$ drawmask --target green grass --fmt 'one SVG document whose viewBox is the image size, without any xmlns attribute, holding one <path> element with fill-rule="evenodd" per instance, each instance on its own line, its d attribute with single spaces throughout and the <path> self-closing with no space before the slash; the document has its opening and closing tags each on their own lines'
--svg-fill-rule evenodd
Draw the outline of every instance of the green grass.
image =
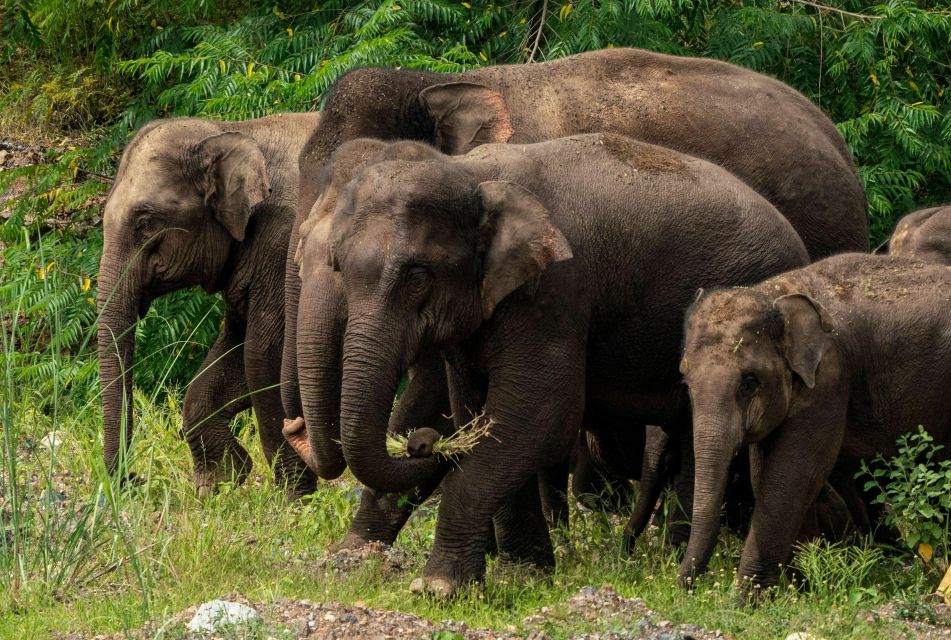
<svg viewBox="0 0 951 640">
<path fill-rule="evenodd" d="M 609 584 L 621 595 L 641 598 L 662 617 L 675 623 L 694 623 L 742 638 L 777 638 L 798 630 L 829 638 L 895 638 L 905 623 L 869 614 L 889 602 L 913 616 L 931 615 L 918 602 L 938 581 L 917 563 L 875 546 L 809 545 L 795 563 L 810 582 L 803 589 L 784 583 L 771 600 L 757 610 L 739 606 L 732 583 L 742 543 L 725 533 L 708 573 L 691 593 L 677 586 L 677 559 L 657 531 L 640 542 L 631 557 L 622 551 L 621 519 L 573 508 L 570 530 L 555 532 L 558 567 L 551 579 L 540 580 L 523 571 L 500 571 L 491 561 L 486 582 L 448 603 L 410 596 L 407 584 L 422 569 L 435 532 L 435 507 L 428 504 L 403 532 L 396 546 L 408 560 L 408 571 L 394 573 L 372 558 L 352 572 L 335 572 L 324 564 L 326 546 L 342 537 L 358 503 L 353 479 L 323 485 L 309 502 L 289 504 L 273 481 L 256 437 L 253 416 L 242 416 L 235 425 L 240 438 L 255 460 L 255 472 L 243 486 L 225 486 L 214 496 L 200 501 L 192 483 L 190 453 L 181 436 L 181 388 L 136 390 L 137 433 L 126 464 L 143 482 L 122 487 L 105 473 L 102 461 L 102 417 L 94 386 L 89 379 L 80 384 L 71 375 L 78 363 L 94 363 L 94 334 L 71 336 L 68 350 L 62 337 L 72 317 L 55 303 L 61 279 L 76 276 L 54 272 L 38 282 L 35 265 L 25 265 L 9 274 L 0 314 L 0 421 L 3 425 L 0 482 L 0 638 L 43 638 L 60 633 L 119 633 L 140 628 L 148 620 L 164 622 L 188 607 L 234 592 L 266 605 L 283 596 L 314 601 L 363 602 L 374 608 L 405 610 L 435 620 L 464 620 L 471 626 L 522 629 L 524 617 L 550 606 L 553 614 L 543 630 L 556 638 L 611 622 L 586 623 L 563 613 L 565 602 L 583 586 Z M 17 352 L 24 344 L 43 367 L 25 367 Z M 241 637 L 266 638 L 275 634 L 263 628 Z M 182 326 L 178 341 L 191 342 L 193 329 Z M 173 367 L 175 352 L 155 355 Z M 153 380 L 164 380 L 160 365 L 153 364 Z M 51 450 L 46 444 L 52 435 L 60 442 Z"/>
<path fill-rule="evenodd" d="M 473 588 L 450 604 L 409 596 L 407 583 L 422 566 L 433 537 L 435 510 L 428 507 L 402 534 L 398 545 L 410 560 L 410 572 L 391 575 L 375 560 L 345 576 L 319 567 L 326 546 L 342 536 L 357 503 L 351 483 L 325 484 L 309 503 L 288 505 L 270 479 L 250 418 L 239 422 L 242 441 L 255 457 L 256 472 L 243 487 L 225 487 L 218 495 L 201 502 L 191 484 L 189 451 L 179 436 L 181 421 L 176 403 L 150 404 L 145 394 L 137 394 L 139 428 L 129 466 L 145 480 L 141 486 L 121 488 L 109 483 L 100 460 L 100 414 L 95 407 L 53 419 L 16 402 L 5 401 L 9 448 L 3 465 L 5 530 L 18 525 L 13 545 L 3 548 L 0 590 L 0 638 L 44 638 L 54 632 L 119 632 L 141 626 L 147 619 L 162 620 L 190 606 L 236 591 L 265 604 L 283 596 L 320 601 L 366 602 L 371 607 L 405 610 L 436 620 L 463 619 L 472 626 L 520 627 L 524 617 L 547 605 L 557 607 L 583 586 L 609 583 L 622 595 L 640 597 L 670 621 L 696 623 L 746 638 L 773 638 L 800 629 L 835 638 L 893 638 L 903 625 L 894 621 L 870 621 L 866 611 L 888 600 L 927 592 L 929 583 L 919 570 L 898 571 L 899 563 L 873 548 L 809 547 L 800 568 L 807 576 L 820 578 L 808 589 L 781 588 L 773 600 L 755 611 L 738 605 L 731 585 L 741 543 L 725 535 L 709 576 L 702 579 L 695 593 L 684 593 L 676 584 L 677 559 L 653 537 L 641 542 L 632 558 L 620 551 L 621 521 L 599 514 L 574 511 L 570 530 L 557 533 L 559 566 L 551 580 L 534 580 L 528 573 L 495 571 L 492 562 L 484 589 Z M 38 500 L 43 489 L 63 493 L 70 502 L 52 509 Z M 547 631 L 558 638 L 577 628 L 577 623 L 555 618 Z M 62 442 L 53 455 L 40 441 L 53 430 Z M 17 478 L 18 523 L 11 523 L 13 476 Z"/>
</svg>

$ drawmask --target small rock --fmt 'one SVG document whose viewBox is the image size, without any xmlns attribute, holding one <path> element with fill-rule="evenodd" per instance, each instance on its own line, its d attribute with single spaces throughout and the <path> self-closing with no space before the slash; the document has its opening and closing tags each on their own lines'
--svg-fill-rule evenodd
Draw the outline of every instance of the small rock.
<svg viewBox="0 0 951 640">
<path fill-rule="evenodd" d="M 58 450 L 62 444 L 62 441 L 58 434 L 51 432 L 41 438 L 40 443 L 44 448 L 52 453 Z"/>
<path fill-rule="evenodd" d="M 261 619 L 259 613 L 252 608 L 242 604 L 218 600 L 214 600 L 201 604 L 194 616 L 187 626 L 190 631 L 216 631 L 223 626 L 245 623 Z"/>
<path fill-rule="evenodd" d="M 795 632 L 786 636 L 785 640 L 820 640 L 817 636 L 804 632 Z"/>
<path fill-rule="evenodd" d="M 0 166 L 1 166 L 5 164 L 7 160 L 12 154 L 5 150 L 0 150 Z"/>
</svg>

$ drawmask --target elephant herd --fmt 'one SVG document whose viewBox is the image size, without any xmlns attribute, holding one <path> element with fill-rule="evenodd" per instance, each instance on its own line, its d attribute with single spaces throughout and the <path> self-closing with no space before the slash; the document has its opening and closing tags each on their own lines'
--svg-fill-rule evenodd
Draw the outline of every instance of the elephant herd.
<svg viewBox="0 0 951 640">
<path fill-rule="evenodd" d="M 131 376 L 136 321 L 160 295 L 193 285 L 222 295 L 226 307 L 222 331 L 185 395 L 184 428 L 201 494 L 250 472 L 250 458 L 230 430 L 233 416 L 253 406 L 261 442 L 278 480 L 296 497 L 349 470 L 367 487 L 342 547 L 394 541 L 415 507 L 439 489 L 441 499 L 433 552 L 410 590 L 446 596 L 484 575 L 487 549 L 497 549 L 501 561 L 551 568 L 555 561 L 548 527 L 565 521 L 569 470 L 575 495 L 614 492 L 614 503 L 586 500 L 589 505 L 633 511 L 626 532 L 629 544 L 647 526 L 663 487 L 673 485 L 681 512 L 671 518 L 670 543 L 687 543 L 680 575 L 688 583 L 704 570 L 715 546 L 724 504 L 740 506 L 739 528 L 748 532 L 738 575 L 741 590 L 774 585 L 797 540 L 869 530 L 877 514 L 852 478 L 861 460 L 895 452 L 895 439 L 921 424 L 942 444 L 951 440 L 951 206 L 915 212 L 902 220 L 889 243 L 869 255 L 866 198 L 846 145 L 829 119 L 810 101 L 783 83 L 727 63 L 609 48 L 537 64 L 495 66 L 452 75 L 380 67 L 351 71 L 338 80 L 318 113 L 281 114 L 242 123 L 180 118 L 150 122 L 128 144 L 104 211 L 105 240 L 98 285 L 105 463 L 111 472 L 125 474 L 133 424 Z M 433 454 L 433 444 L 477 422 L 490 432 L 459 458 Z M 410 434 L 407 455 L 388 453 L 387 434 Z M 635 505 L 628 483 L 641 481 Z"/>
</svg>

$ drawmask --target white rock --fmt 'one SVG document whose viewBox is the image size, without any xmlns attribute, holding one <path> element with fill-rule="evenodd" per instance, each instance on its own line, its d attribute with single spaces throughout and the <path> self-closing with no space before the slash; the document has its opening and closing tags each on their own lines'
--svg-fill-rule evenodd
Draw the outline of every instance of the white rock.
<svg viewBox="0 0 951 640">
<path fill-rule="evenodd" d="M 58 434 L 54 432 L 49 432 L 40 441 L 40 443 L 43 447 L 51 452 L 55 452 L 61 446 L 62 442 Z"/>
<path fill-rule="evenodd" d="M 213 600 L 200 605 L 195 615 L 186 627 L 191 631 L 215 631 L 225 625 L 243 623 L 260 619 L 258 612 L 243 604 L 217 600 Z"/>
<path fill-rule="evenodd" d="M 814 635 L 804 632 L 796 632 L 790 634 L 786 636 L 785 640 L 821 640 L 820 638 Z"/>
</svg>

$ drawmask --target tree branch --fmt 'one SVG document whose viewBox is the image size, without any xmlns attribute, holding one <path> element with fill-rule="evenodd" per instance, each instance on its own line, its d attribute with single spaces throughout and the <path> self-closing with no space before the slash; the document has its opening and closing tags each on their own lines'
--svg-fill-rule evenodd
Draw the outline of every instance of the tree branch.
<svg viewBox="0 0 951 640">
<path fill-rule="evenodd" d="M 807 0 L 788 0 L 791 2 L 812 7 L 822 11 L 827 11 L 866 20 L 877 20 L 882 18 L 883 16 L 872 15 L 857 13 L 821 4 Z"/>
<path fill-rule="evenodd" d="M 545 24 L 547 13 L 548 0 L 543 0 L 540 18 L 537 27 L 535 40 L 527 62 L 530 63 L 534 62 L 534 58 L 537 53 L 540 43 L 540 41 Z"/>
</svg>

